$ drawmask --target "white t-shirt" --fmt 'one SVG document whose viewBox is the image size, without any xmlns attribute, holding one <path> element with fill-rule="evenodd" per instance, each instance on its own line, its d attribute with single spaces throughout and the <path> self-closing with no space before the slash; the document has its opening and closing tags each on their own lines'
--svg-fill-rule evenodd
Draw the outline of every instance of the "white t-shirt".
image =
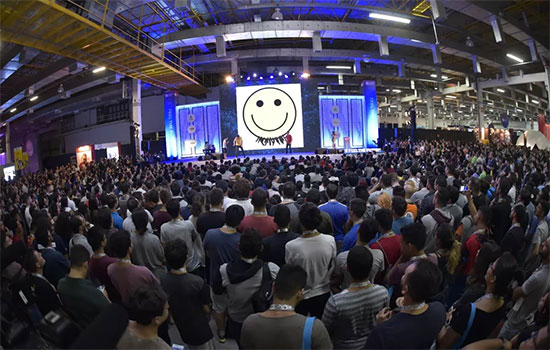
<svg viewBox="0 0 550 350">
<path fill-rule="evenodd" d="M 319 235 L 307 238 L 299 237 L 287 243 L 285 247 L 285 262 L 289 264 L 295 264 L 300 266 L 307 272 L 307 280 L 303 298 L 307 299 L 330 292 L 330 276 L 335 265 L 337 249 L 334 237 L 326 234 L 319 234 Z"/>
<path fill-rule="evenodd" d="M 244 200 L 236 200 L 232 203 L 231 203 L 226 207 L 224 203 L 224 210 L 228 209 L 227 208 L 228 207 L 232 205 L 238 205 L 242 207 L 244 209 L 245 215 L 246 216 L 252 215 L 254 211 L 254 208 L 252 204 L 250 199 L 246 199 Z"/>
</svg>

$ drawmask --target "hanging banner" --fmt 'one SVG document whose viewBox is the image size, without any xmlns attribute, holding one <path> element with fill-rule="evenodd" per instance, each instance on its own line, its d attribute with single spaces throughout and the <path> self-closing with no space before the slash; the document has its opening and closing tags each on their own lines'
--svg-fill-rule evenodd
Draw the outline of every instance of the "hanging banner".
<svg viewBox="0 0 550 350">
<path fill-rule="evenodd" d="M 365 100 L 365 105 L 367 120 L 367 148 L 378 148 L 379 129 L 379 121 L 377 101 L 376 82 L 374 81 L 368 81 L 366 80 L 361 83 L 362 90 Z"/>
<path fill-rule="evenodd" d="M 22 147 L 16 147 L 18 148 L 14 148 L 14 161 L 16 168 L 16 170 L 21 170 L 25 168 L 25 162 L 24 160 Z"/>
<path fill-rule="evenodd" d="M 509 124 L 510 118 L 506 113 L 502 113 L 501 116 L 501 123 L 503 127 L 503 128 L 507 128 Z"/>
</svg>

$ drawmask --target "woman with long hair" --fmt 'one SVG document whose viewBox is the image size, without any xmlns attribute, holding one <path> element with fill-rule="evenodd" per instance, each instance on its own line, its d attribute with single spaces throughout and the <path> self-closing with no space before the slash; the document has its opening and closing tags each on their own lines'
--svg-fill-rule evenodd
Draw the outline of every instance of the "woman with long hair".
<svg viewBox="0 0 550 350">
<path fill-rule="evenodd" d="M 197 221 L 200 214 L 206 211 L 206 196 L 201 192 L 197 192 L 193 197 L 191 207 L 191 211 L 190 209 L 191 214 L 189 218 L 193 224 L 196 230 L 197 225 Z"/>
<path fill-rule="evenodd" d="M 437 348 L 441 349 L 460 348 L 463 346 L 498 334 L 498 325 L 505 317 L 505 298 L 510 295 L 510 289 L 517 267 L 517 261 L 510 252 L 505 252 L 501 257 L 489 265 L 484 276 L 485 284 L 485 290 L 484 294 L 472 303 L 463 305 L 451 312 L 451 317 L 449 326 L 441 332 L 438 341 Z"/>
</svg>

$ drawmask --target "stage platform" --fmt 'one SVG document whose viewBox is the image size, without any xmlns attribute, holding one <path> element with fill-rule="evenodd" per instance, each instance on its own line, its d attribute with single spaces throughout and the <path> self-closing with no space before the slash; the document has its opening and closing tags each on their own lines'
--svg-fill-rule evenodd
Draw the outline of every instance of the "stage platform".
<svg viewBox="0 0 550 350">
<path fill-rule="evenodd" d="M 265 158 L 269 160 L 273 157 L 279 160 L 284 158 L 288 159 L 295 158 L 310 156 L 316 156 L 315 152 L 302 152 L 298 153 L 294 153 L 290 154 L 281 153 L 259 154 L 247 154 L 246 157 L 252 160 Z M 361 152 L 354 149 L 348 150 L 344 153 L 334 154 L 319 154 L 319 156 L 328 156 L 332 160 L 336 159 L 340 159 L 342 156 L 368 152 L 375 152 L 378 154 L 382 153 L 379 148 L 371 148 L 367 149 L 361 149 Z M 168 160 L 163 162 L 168 164 L 185 162 L 184 163 L 190 162 L 197 163 L 200 165 L 208 162 L 204 160 L 199 160 L 199 156 L 193 156 L 191 157 L 184 157 L 180 159 L 174 160 Z M 221 161 L 232 161 L 237 158 L 241 160 L 246 159 L 242 155 L 238 157 L 233 156 L 228 154 L 228 157 Z M 218 158 L 215 162 L 221 162 Z"/>
</svg>

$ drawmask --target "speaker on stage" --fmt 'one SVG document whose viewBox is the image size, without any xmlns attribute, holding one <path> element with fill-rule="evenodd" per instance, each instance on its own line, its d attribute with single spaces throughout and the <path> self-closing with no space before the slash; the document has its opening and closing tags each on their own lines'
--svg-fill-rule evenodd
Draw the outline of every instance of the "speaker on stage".
<svg viewBox="0 0 550 350">
<path fill-rule="evenodd" d="M 327 154 L 327 149 L 325 148 L 318 148 L 315 150 L 315 154 Z"/>
</svg>

